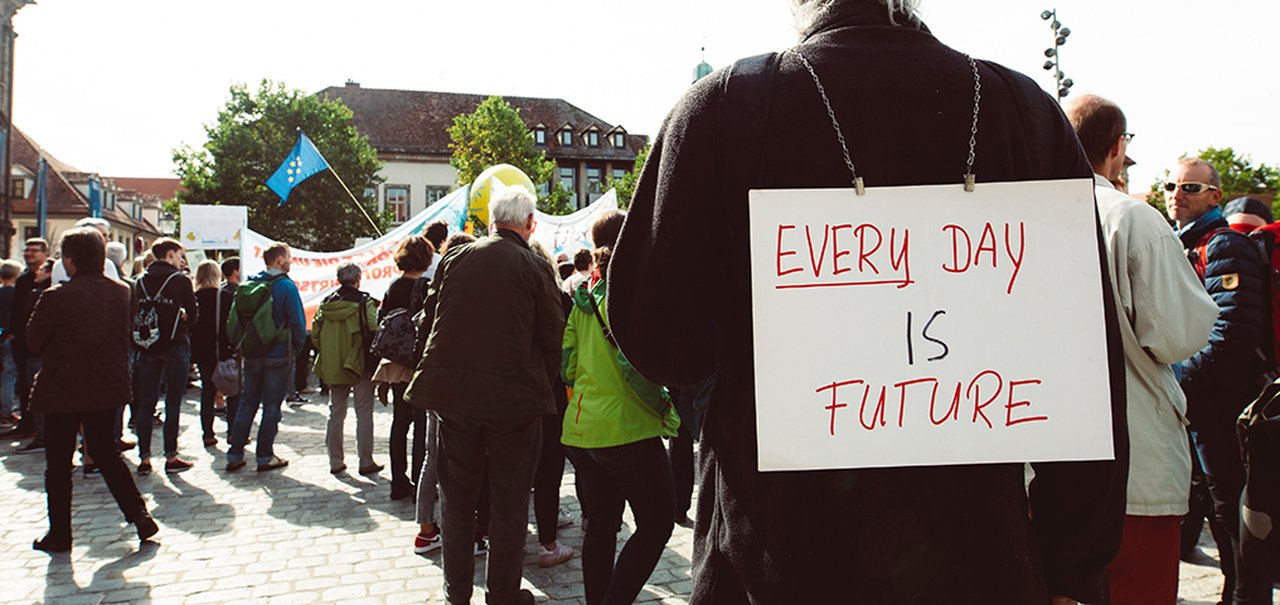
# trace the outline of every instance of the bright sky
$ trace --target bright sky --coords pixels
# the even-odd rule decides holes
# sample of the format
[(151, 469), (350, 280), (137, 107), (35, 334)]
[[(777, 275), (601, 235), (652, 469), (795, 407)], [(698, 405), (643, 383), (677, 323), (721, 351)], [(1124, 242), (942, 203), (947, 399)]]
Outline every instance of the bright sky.
[[(42, 0), (17, 14), (14, 123), (60, 159), (84, 170), (115, 176), (171, 176), (171, 150), (183, 142), (198, 145), (204, 141), (203, 124), (213, 120), (231, 84), (271, 78), (311, 93), (351, 78), (366, 87), (560, 97), (633, 133), (655, 135), (664, 115), (687, 87), (704, 45), (708, 62), (718, 68), (741, 56), (786, 48), (795, 42), (787, 0), (366, 0), (361, 2), (253, 0)], [(1280, 122), (1273, 113), (1280, 95), (1274, 28), (1280, 21), (1280, 1), (1236, 0), (1215, 5), (1181, 0), (1064, 0), (1058, 4), (1060, 21), (1073, 32), (1062, 52), (1063, 70), (1077, 83), (1073, 93), (1096, 92), (1117, 101), (1128, 114), (1135, 189), (1144, 189), (1182, 154), (1208, 146), (1231, 146), (1261, 162), (1280, 165)], [(1041, 67), (1052, 34), (1039, 14), (1052, 0), (924, 0), (921, 14), (936, 36), (953, 47), (1028, 73), (1048, 89), (1053, 81)]]

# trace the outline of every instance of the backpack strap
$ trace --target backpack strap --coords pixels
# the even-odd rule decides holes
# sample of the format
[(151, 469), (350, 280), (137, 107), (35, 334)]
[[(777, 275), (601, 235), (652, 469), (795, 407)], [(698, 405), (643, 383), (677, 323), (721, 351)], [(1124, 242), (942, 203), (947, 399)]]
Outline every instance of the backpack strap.
[(722, 151), (719, 155), (722, 163), (720, 174), (739, 175), (738, 182), (732, 183), (735, 193), (747, 194), (761, 173), (764, 151), (765, 122), (769, 114), (773, 85), (781, 60), (781, 53), (768, 53), (738, 60), (732, 66), (721, 101), (721, 115), (723, 123), (720, 127)]
[(610, 329), (606, 324), (599, 309), (598, 304), (585, 283), (579, 286), (586, 291), (587, 297), (590, 302), (594, 315), (602, 329), (605, 338), (614, 349), (620, 349)]

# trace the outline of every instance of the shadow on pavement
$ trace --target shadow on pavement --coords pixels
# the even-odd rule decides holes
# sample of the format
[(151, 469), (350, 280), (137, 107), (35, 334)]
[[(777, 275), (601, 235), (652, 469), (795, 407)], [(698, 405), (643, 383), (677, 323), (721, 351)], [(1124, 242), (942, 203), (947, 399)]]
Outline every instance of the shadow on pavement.
[(145, 542), (136, 550), (98, 568), (87, 586), (80, 586), (74, 579), (74, 564), (68, 552), (51, 556), (47, 568), (44, 602), (51, 603), (99, 602), (107, 591), (116, 596), (126, 597), (130, 603), (151, 603), (151, 585), (145, 582), (125, 580), (123, 572), (155, 557), (160, 545), (153, 542)]
[(155, 504), (151, 511), (152, 516), (168, 526), (199, 536), (207, 536), (221, 534), (230, 531), (236, 515), (234, 506), (219, 502), (208, 492), (190, 483), (180, 474), (167, 475), (168, 483), (173, 484), (172, 488), (166, 483), (153, 483), (147, 486), (154, 499)]

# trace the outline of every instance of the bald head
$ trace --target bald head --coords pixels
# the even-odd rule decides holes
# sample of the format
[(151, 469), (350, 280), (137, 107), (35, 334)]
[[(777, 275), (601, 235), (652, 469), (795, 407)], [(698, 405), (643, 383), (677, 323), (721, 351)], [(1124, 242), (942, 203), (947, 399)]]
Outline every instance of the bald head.
[(1127, 128), (1127, 122), (1124, 114), (1116, 104), (1100, 96), (1087, 94), (1074, 98), (1064, 109), (1095, 172), (1109, 179), (1115, 179), (1123, 171), (1127, 139), (1124, 135)]

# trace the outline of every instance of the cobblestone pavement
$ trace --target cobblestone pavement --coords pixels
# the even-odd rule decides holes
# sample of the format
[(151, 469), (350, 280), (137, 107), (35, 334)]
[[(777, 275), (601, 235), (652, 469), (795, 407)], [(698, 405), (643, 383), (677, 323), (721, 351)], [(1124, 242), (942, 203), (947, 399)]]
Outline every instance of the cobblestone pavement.
[[(51, 556), (31, 549), (30, 543), (47, 529), (43, 485), (44, 456), (14, 454), (18, 441), (0, 443), (0, 509), (8, 518), (0, 527), (0, 602), (11, 603), (404, 603), (442, 600), (442, 570), (439, 552), (426, 556), (413, 555), (414, 506), (409, 500), (390, 501), (388, 471), (374, 478), (329, 474), (323, 442), (327, 405), (314, 393), (310, 405), (286, 405), (275, 450), (291, 463), (285, 470), (259, 474), (250, 467), (231, 476), (222, 471), (225, 442), (207, 450), (200, 445), (197, 392), (189, 391), (183, 410), (181, 452), (197, 466), (184, 474), (168, 476), (161, 472), (136, 479), (161, 529), (154, 543), (139, 546), (131, 526), (126, 526), (101, 478), (75, 474), (73, 517), (75, 547), (70, 554)], [(691, 589), (690, 566), (692, 531), (678, 526), (639, 601), (684, 604)], [(532, 528), (526, 546), (524, 583), (542, 603), (583, 604), (580, 557), (546, 570), (537, 567), (537, 546)], [(1183, 564), (1181, 594), (1187, 604), (1213, 604), (1222, 583), (1211, 538), (1202, 539), (1205, 565)], [(560, 540), (578, 550), (583, 536), (570, 465), (561, 490), (562, 507), (576, 522), (561, 531)], [(375, 459), (386, 465), (390, 410), (377, 405)], [(347, 457), (354, 459), (354, 414), (347, 415)], [(475, 603), (483, 602), (483, 563), (477, 564)], [(137, 463), (135, 451), (125, 455), (131, 469)], [(220, 439), (224, 433), (222, 420), (215, 420)]]

